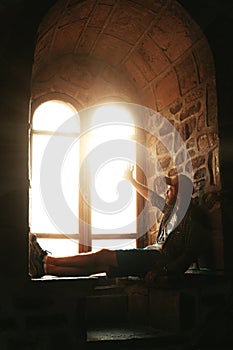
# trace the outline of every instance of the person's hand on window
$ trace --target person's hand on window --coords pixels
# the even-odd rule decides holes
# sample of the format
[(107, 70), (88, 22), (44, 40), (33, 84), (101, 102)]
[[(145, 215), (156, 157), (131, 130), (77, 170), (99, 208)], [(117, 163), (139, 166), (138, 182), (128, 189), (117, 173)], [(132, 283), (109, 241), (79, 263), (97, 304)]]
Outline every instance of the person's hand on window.
[(134, 166), (132, 165), (128, 165), (123, 175), (123, 178), (131, 183), (133, 181), (134, 177), (133, 178)]

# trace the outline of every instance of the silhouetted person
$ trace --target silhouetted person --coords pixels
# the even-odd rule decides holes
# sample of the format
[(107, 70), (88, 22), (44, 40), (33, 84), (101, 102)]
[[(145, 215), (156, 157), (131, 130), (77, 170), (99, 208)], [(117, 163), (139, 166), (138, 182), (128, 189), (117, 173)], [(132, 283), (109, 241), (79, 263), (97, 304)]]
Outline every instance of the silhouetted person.
[(146, 278), (147, 282), (153, 281), (158, 275), (165, 274), (177, 274), (184, 273), (189, 267), (194, 262), (208, 250), (209, 238), (211, 228), (206, 214), (199, 205), (195, 205), (193, 199), (190, 200), (193, 192), (193, 185), (191, 180), (186, 176), (182, 174), (173, 178), (166, 178), (167, 188), (165, 199), (144, 185), (135, 180), (133, 176), (133, 168), (125, 171), (125, 177), (146, 200), (150, 201), (152, 205), (160, 209), (163, 215), (159, 228), (155, 244), (144, 248), (123, 250), (123, 249), (112, 250), (108, 249), (102, 249), (96, 252), (82, 253), (74, 256), (58, 257), (53, 257), (40, 247), (34, 234), (30, 234), (30, 274), (32, 278), (38, 278), (44, 275), (67, 276), (85, 276), (105, 272), (108, 277), (137, 276)]

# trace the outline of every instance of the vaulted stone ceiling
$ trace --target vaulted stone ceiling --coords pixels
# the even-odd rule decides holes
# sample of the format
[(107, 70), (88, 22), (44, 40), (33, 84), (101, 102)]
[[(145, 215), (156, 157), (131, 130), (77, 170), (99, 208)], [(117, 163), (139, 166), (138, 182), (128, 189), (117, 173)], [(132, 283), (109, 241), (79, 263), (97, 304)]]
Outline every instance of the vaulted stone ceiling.
[[(74, 92), (72, 93), (82, 106), (90, 105), (100, 100), (106, 95), (117, 96), (123, 100), (143, 103), (154, 109), (159, 110), (198, 84), (199, 77), (196, 67), (197, 63), (203, 65), (203, 52), (200, 48), (203, 35), (195, 23), (180, 4), (175, 1), (165, 0), (88, 0), (84, 1), (72, 0), (61, 0), (56, 3), (44, 18), (38, 32), (38, 41), (35, 53), (35, 59), (33, 71), (33, 92), (36, 98), (41, 92), (41, 82), (50, 81), (57, 70), (62, 71), (63, 83), (68, 81), (80, 87), (79, 96)], [(183, 70), (188, 71), (187, 76), (190, 84), (184, 83)], [(90, 89), (92, 85), (92, 93), (88, 92), (89, 98), (85, 95), (85, 89)], [(59, 83), (57, 83), (49, 90), (55, 90)], [(74, 63), (76, 70), (70, 70)], [(203, 67), (200, 74), (204, 74), (205, 67)]]

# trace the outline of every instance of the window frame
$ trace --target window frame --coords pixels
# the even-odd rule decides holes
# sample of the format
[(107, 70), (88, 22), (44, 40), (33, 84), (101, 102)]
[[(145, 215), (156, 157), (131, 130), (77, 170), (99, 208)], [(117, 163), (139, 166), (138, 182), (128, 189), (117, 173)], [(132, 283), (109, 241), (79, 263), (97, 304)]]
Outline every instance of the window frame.
[[(78, 241), (78, 253), (84, 253), (92, 250), (92, 239), (99, 240), (103, 239), (105, 240), (109, 240), (135, 239), (137, 248), (145, 246), (144, 242), (146, 233), (140, 238), (138, 234), (138, 215), (144, 207), (146, 201), (136, 192), (136, 232), (132, 233), (126, 233), (92, 234), (90, 227), (91, 225), (91, 208), (87, 206), (86, 202), (79, 191), (79, 206), (78, 204), (79, 212), (79, 232), (75, 234), (69, 234), (69, 238), (67, 238), (67, 234), (61, 233), (43, 232), (37, 233), (37, 238), (58, 239), (66, 239), (71, 238)], [(67, 104), (70, 104), (78, 113), (77, 108), (74, 103), (74, 101), (70, 102), (63, 98), (51, 96), (50, 98), (43, 99), (36, 104), (31, 112), (31, 119), (29, 123), (29, 194), (31, 187), (31, 181), (33, 176), (32, 171), (32, 165), (33, 153), (32, 149), (33, 135), (46, 135), (50, 136), (54, 134), (53, 132), (44, 130), (38, 131), (33, 129), (33, 117), (36, 110), (43, 103), (54, 100)], [(143, 131), (139, 130), (135, 126), (135, 137), (138, 142), (145, 142), (145, 137)], [(142, 171), (136, 166), (136, 179), (142, 183), (145, 183), (145, 177)], [(88, 121), (85, 121), (80, 118), (80, 134), (74, 133), (68, 135), (78, 137), (87, 126)], [(63, 135), (63, 133), (55, 133), (59, 136), (67, 136), (67, 134)], [(80, 143), (79, 152), (82, 153), (82, 146)], [(88, 183), (86, 174), (85, 181), (86, 185)], [(29, 212), (31, 205), (29, 197)], [(84, 185), (87, 192), (89, 187)], [(29, 230), (31, 230), (30, 223), (29, 221)], [(137, 158), (137, 149), (136, 147), (136, 160)]]

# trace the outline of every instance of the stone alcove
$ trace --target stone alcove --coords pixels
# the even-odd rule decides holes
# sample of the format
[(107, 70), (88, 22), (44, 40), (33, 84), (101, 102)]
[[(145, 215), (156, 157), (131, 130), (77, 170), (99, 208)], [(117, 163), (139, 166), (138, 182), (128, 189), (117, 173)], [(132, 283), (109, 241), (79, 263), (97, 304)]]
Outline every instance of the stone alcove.
[[(142, 105), (152, 109), (167, 118), (180, 134), (190, 155), (193, 169), (195, 192), (205, 200), (213, 220), (214, 231), (213, 238), (216, 268), (223, 268), (223, 241), (221, 225), (221, 214), (218, 193), (221, 187), (219, 167), (219, 148), (215, 70), (213, 59), (206, 39), (200, 29), (178, 1), (140, 0), (87, 0), (83, 1), (73, 0), (59, 0), (48, 12), (39, 26), (32, 74), (31, 97), (31, 108), (32, 112), (39, 104), (52, 96), (65, 99), (72, 102), (78, 110), (95, 105), (101, 101), (119, 100)], [(145, 139), (146, 145), (160, 162), (164, 170), (171, 176), (174, 171), (170, 158), (163, 146), (148, 134)], [(179, 171), (185, 171), (189, 165), (178, 149), (175, 153)], [(155, 172), (152, 168), (148, 181), (154, 186)], [(151, 117), (149, 126), (152, 131), (157, 126)], [(165, 131), (164, 136), (169, 138), (169, 133)]]

